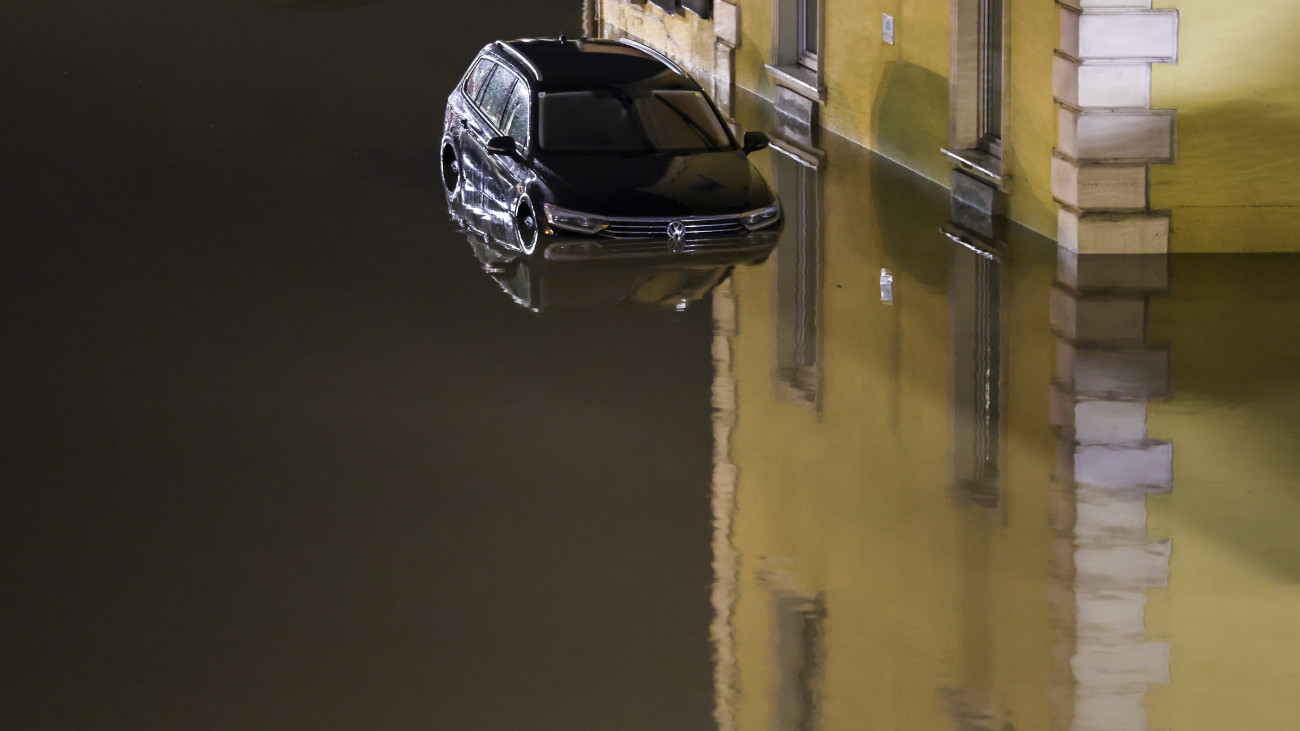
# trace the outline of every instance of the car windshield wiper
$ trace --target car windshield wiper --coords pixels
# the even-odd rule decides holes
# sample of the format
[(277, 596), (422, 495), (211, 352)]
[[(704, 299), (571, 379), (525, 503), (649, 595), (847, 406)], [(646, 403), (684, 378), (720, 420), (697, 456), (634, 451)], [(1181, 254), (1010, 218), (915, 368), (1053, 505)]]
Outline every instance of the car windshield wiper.
[(612, 86), (605, 89), (608, 93), (622, 104), (632, 124), (633, 130), (645, 146), (643, 151), (628, 150), (624, 152), (631, 154), (641, 153), (650, 154), (656, 152), (656, 147), (650, 137), (636, 112), (635, 103), (632, 97), (627, 92)]
[(661, 95), (653, 93), (652, 98), (660, 102), (670, 110), (684, 122), (706, 145), (709, 150), (714, 151), (721, 149), (706, 129), (697, 122), (687, 113), (674, 105)]

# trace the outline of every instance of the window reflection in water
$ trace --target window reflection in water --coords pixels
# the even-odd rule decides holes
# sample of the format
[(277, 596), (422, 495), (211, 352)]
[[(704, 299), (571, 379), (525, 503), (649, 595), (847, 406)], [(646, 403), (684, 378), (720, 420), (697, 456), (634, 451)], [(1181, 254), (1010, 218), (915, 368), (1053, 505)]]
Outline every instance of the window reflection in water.
[(788, 399), (820, 407), (821, 389), (820, 319), (821, 271), (820, 212), (821, 199), (818, 167), (793, 156), (779, 154), (773, 156), (773, 182), (783, 203), (786, 219), (780, 242), (775, 252), (776, 360), (779, 392)]
[(949, 261), (950, 361), (952, 370), (951, 401), (953, 428), (952, 448), (954, 476), (952, 487), (955, 499), (961, 503), (996, 509), (999, 505), (1000, 420), (1002, 392), (1001, 297), (1002, 255), (994, 251), (966, 246), (954, 241), (949, 244), (951, 252)]

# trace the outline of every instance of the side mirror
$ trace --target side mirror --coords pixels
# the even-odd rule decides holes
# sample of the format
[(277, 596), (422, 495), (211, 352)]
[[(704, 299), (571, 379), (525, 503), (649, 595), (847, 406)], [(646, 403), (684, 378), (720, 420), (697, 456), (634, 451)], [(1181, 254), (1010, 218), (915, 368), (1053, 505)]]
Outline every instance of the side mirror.
[(768, 147), (770, 141), (768, 137), (765, 133), (758, 131), (752, 131), (744, 133), (742, 149), (745, 155)]
[(487, 144), (487, 153), (494, 155), (503, 155), (512, 157), (517, 154), (516, 144), (514, 138), (510, 136), (498, 136), (490, 139)]

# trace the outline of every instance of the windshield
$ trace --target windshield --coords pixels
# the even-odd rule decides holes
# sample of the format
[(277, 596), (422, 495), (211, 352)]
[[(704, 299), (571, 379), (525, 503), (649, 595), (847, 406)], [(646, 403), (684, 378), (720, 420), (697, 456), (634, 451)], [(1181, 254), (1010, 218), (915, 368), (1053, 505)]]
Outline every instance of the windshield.
[(539, 95), (539, 133), (541, 150), (556, 152), (611, 152), (684, 153), (734, 149), (734, 143), (704, 94), (700, 91), (655, 89), (633, 90), (612, 87), (607, 89), (544, 93)]

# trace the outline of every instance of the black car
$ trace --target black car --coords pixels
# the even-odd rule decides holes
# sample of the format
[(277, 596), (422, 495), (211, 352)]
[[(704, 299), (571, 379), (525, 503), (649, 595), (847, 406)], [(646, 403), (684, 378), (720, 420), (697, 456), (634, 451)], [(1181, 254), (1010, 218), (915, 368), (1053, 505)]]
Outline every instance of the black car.
[(779, 202), (746, 155), (767, 145), (767, 136), (757, 132), (746, 133), (742, 147), (700, 86), (677, 66), (648, 47), (629, 41), (562, 39), (493, 42), (481, 51), (447, 102), (440, 166), (449, 201), (512, 226), (514, 246), (527, 256), (542, 255), (551, 260), (619, 256), (677, 256), (724, 250), (771, 250), (781, 217)]

